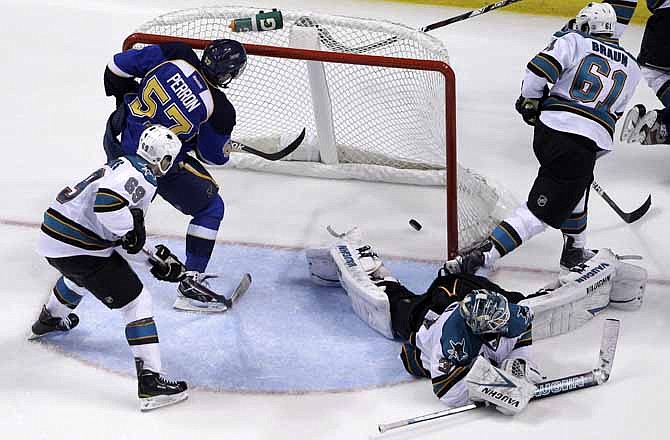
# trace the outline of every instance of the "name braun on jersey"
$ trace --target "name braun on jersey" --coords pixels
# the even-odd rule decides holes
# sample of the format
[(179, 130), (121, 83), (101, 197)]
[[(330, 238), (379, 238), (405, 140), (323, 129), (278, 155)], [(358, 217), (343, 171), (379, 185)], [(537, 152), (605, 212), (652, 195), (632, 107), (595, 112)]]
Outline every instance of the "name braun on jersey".
[(182, 77), (179, 73), (177, 73), (167, 80), (172, 90), (175, 92), (176, 96), (182, 103), (186, 107), (189, 112), (191, 112), (199, 107), (200, 103), (198, 99), (189, 87), (184, 81)]
[(599, 53), (604, 56), (616, 62), (620, 62), (624, 66), (628, 66), (628, 56), (625, 54), (603, 44), (595, 41), (592, 41), (592, 50), (597, 53)]

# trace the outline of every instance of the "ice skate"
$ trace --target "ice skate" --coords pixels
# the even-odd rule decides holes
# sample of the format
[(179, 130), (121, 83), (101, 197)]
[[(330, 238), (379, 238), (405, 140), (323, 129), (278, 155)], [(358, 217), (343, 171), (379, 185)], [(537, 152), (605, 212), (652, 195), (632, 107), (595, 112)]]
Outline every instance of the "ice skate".
[(560, 264), (561, 270), (566, 271), (574, 267), (584, 263), (593, 257), (597, 253), (594, 251), (589, 249), (574, 247), (574, 238), (569, 236), (565, 236), (565, 241), (560, 260)]
[(144, 363), (140, 358), (135, 358), (136, 369), (138, 378), (138, 396), (140, 400), (140, 411), (147, 411), (180, 402), (188, 398), (187, 385), (185, 381), (172, 381), (155, 372), (144, 368)]
[(43, 306), (39, 318), (31, 327), (32, 333), (29, 339), (32, 340), (39, 338), (49, 333), (57, 331), (60, 332), (66, 332), (72, 329), (78, 325), (79, 319), (77, 315), (71, 312), (66, 319), (53, 316), (51, 314), (45, 306)]

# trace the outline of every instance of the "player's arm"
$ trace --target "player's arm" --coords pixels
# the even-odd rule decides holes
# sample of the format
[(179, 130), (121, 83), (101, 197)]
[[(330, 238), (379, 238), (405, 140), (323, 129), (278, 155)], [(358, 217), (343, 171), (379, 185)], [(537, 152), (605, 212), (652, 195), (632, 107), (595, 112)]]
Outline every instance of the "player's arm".
[(120, 238), (122, 246), (130, 253), (138, 253), (142, 248), (146, 237), (144, 229), (144, 211), (152, 199), (156, 189), (155, 180), (149, 181), (125, 159), (113, 161), (105, 175), (101, 180), (96, 194), (93, 209), (100, 223), (108, 230)]
[(198, 158), (205, 163), (217, 165), (223, 165), (228, 161), (229, 155), (224, 149), (225, 145), (230, 141), (232, 131), (236, 123), (236, 113), (233, 106), (223, 93), (214, 90), (212, 94), (214, 98), (214, 111), (211, 117), (204, 123), (200, 127), (195, 151)]
[[(617, 16), (617, 22), (613, 36), (616, 40), (620, 39), (631, 20), (637, 5), (637, 0), (603, 0), (603, 3), (610, 3), (614, 9)], [(648, 4), (655, 0), (647, 0)], [(657, 0), (662, 2), (664, 0)]]
[(182, 43), (166, 43), (158, 45), (148, 45), (141, 49), (132, 49), (118, 53), (112, 57), (105, 70), (104, 77), (105, 92), (107, 96), (114, 96), (118, 99), (122, 98), (124, 94), (137, 92), (138, 84), (134, 79), (144, 77), (149, 71), (165, 61), (178, 59), (182, 59), (197, 67), (199, 63), (197, 56), (190, 47)]
[(515, 107), (527, 124), (534, 125), (540, 113), (540, 103), (549, 93), (548, 83), (555, 84), (563, 71), (574, 63), (574, 56), (577, 44), (577, 34), (570, 32), (558, 32), (546, 48), (540, 52), (527, 64), (520, 97), (516, 101)]

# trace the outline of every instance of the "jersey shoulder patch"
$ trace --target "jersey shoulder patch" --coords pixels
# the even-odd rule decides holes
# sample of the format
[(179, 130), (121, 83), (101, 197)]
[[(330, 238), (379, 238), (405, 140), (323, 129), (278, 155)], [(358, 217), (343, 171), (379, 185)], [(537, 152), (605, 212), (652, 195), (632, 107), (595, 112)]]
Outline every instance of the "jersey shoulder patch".
[(451, 364), (457, 366), (465, 366), (474, 361), (480, 350), (482, 344), (481, 339), (477, 337), (470, 331), (460, 313), (454, 311), (447, 319), (444, 323), (440, 340), (442, 347), (443, 356)]
[(510, 314), (507, 333), (504, 336), (508, 338), (514, 338), (519, 336), (526, 332), (530, 326), (532, 321), (532, 314), (529, 308), (523, 305), (509, 304)]

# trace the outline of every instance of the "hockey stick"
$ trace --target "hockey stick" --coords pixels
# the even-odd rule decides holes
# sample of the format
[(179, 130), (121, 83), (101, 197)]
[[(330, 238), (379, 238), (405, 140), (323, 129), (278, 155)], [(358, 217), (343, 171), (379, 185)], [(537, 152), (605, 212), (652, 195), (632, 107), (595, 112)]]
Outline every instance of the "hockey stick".
[(649, 195), (645, 202), (637, 209), (628, 213), (624, 212), (609, 196), (598, 183), (594, 181), (592, 187), (618, 215), (627, 223), (631, 223), (636, 221), (646, 214), (646, 212), (650, 209), (651, 203), (651, 195)]
[[(590, 371), (575, 375), (560, 378), (536, 384), (537, 388), (532, 400), (545, 398), (603, 384), (608, 381), (614, 361), (620, 326), (620, 321), (616, 319), (605, 319), (599, 355), (599, 362), (596, 368)], [(476, 402), (464, 406), (436, 412), (387, 424), (377, 425), (380, 433), (410, 425), (462, 413), (486, 406), (485, 402)]]
[(426, 32), (457, 22), (465, 20), (488, 12), (497, 9), (508, 6), (509, 5), (520, 1), (522, 0), (505, 0), (487, 5), (479, 9), (470, 11), (457, 16), (452, 17), (426, 26), (420, 29), (421, 31)]
[[(320, 41), (327, 47), (332, 50), (337, 52), (360, 53), (365, 53), (397, 42), (399, 38), (394, 36), (378, 42), (356, 47), (347, 46), (337, 40), (331, 35), (329, 31), (320, 25), (311, 17), (305, 16), (296, 21), (296, 26), (313, 27), (317, 28)], [(501, 8), (522, 0), (504, 0), (491, 4), (487, 5), (479, 9), (470, 11), (450, 18), (433, 23), (419, 29), (419, 31), (426, 32), (477, 16), (493, 10)]]
[[(218, 302), (224, 304), (227, 308), (231, 308), (234, 302), (238, 300), (248, 289), (251, 285), (252, 279), (250, 274), (246, 272), (234, 290), (230, 298), (215, 292), (205, 285), (199, 282), (194, 282), (194, 285), (201, 291), (212, 297)], [(149, 260), (156, 262), (161, 263), (161, 260), (157, 258), (152, 250), (144, 246), (141, 251), (146, 255)], [(202, 279), (213, 278), (218, 275), (207, 275)], [(182, 265), (183, 270), (185, 270), (185, 266), (180, 262)]]
[(279, 151), (272, 153), (267, 153), (238, 141), (232, 140), (232, 138), (224, 148), (224, 152), (227, 154), (231, 152), (241, 152), (243, 151), (260, 157), (270, 161), (276, 161), (285, 157), (297, 149), (304, 139), (305, 135), (305, 128), (303, 128), (299, 136), (288, 145)]

